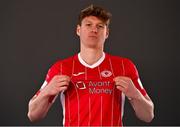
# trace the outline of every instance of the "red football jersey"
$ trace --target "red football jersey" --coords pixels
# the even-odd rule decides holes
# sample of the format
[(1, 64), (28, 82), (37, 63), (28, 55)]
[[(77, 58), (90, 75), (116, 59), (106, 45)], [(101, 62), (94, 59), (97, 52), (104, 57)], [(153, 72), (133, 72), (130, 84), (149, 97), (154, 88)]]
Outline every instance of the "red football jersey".
[(108, 54), (103, 53), (103, 55), (95, 64), (91, 65), (86, 64), (82, 59), (79, 54), (69, 58), (56, 62), (49, 70), (44, 83), (38, 93), (46, 86), (55, 75), (67, 75), (72, 79), (67, 90), (60, 93), (61, 97), (60, 99), (62, 103), (63, 109), (63, 114), (64, 116), (63, 121), (63, 125), (68, 126), (122, 126), (123, 108), (124, 110), (125, 95), (121, 91), (117, 89), (113, 82), (113, 78), (117, 76), (126, 76), (131, 78), (134, 84), (139, 91), (145, 96), (146, 92), (141, 83), (139, 77), (138, 72), (135, 66), (129, 59), (115, 56), (112, 56)]

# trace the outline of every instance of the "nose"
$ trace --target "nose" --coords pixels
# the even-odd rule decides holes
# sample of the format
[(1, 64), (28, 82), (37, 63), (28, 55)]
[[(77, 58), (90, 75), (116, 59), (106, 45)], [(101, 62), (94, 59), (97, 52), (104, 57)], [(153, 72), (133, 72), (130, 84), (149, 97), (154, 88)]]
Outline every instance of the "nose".
[(97, 33), (98, 31), (98, 30), (97, 26), (92, 26), (91, 31)]

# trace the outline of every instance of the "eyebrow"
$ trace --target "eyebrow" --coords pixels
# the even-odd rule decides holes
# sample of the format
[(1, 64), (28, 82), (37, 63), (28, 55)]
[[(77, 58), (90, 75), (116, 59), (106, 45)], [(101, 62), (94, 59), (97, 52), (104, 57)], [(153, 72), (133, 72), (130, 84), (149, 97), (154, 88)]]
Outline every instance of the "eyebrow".
[[(87, 19), (83, 21), (86, 23), (91, 23), (93, 22)], [(98, 23), (97, 24), (107, 25), (106, 24), (102, 22), (100, 22)]]

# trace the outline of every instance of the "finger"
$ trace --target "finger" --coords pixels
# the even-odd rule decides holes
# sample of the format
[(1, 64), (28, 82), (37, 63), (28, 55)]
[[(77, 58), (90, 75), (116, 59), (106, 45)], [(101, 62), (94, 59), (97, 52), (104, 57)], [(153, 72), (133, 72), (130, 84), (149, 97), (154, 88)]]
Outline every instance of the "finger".
[(113, 79), (115, 81), (121, 80), (119, 79), (125, 80), (129, 80), (131, 78), (123, 76), (122, 76), (118, 76)]
[(70, 79), (70, 77), (66, 75), (59, 75), (59, 78), (65, 78)]
[(120, 79), (123, 79), (127, 77), (124, 76), (118, 76), (116, 77), (112, 80), (116, 81)]
[(67, 90), (68, 87), (66, 86), (62, 86), (64, 87), (60, 87), (59, 90), (59, 91), (63, 91)]
[(123, 85), (124, 84), (128, 85), (129, 84), (127, 80), (125, 79), (119, 79), (119, 83), (120, 81)]
[(70, 81), (70, 77), (65, 75), (59, 75), (56, 77), (58, 82), (67, 81), (69, 82)]
[(116, 86), (120, 86), (124, 88), (127, 88), (128, 84), (126, 81), (120, 80), (118, 81), (116, 81), (115, 84)]
[(69, 82), (65, 81), (58, 83), (59, 88), (60, 87), (67, 86), (69, 85)]
[(125, 88), (121, 86), (116, 86), (116, 88), (124, 93), (125, 93)]

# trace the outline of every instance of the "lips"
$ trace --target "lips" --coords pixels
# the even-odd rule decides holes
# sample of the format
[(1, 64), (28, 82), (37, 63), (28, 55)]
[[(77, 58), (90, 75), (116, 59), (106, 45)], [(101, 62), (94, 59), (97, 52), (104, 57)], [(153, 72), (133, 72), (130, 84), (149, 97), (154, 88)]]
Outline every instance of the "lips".
[(87, 37), (93, 38), (97, 38), (97, 36), (95, 35), (90, 35)]

